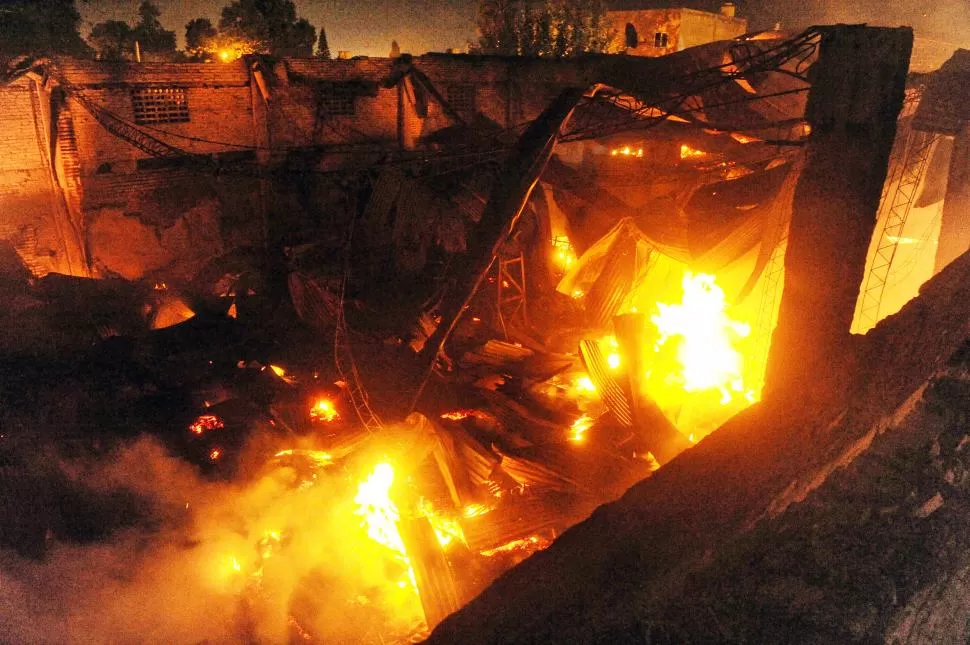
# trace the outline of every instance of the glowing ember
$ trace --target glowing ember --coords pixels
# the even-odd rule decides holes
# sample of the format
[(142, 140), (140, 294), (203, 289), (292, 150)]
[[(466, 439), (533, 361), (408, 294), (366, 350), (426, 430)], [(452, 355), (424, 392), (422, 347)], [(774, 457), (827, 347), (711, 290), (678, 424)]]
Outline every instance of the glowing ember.
[(577, 258), (575, 251), (568, 237), (564, 236), (556, 236), (552, 242), (554, 250), (554, 259), (559, 269), (563, 271), (567, 270), (576, 262)]
[(619, 353), (619, 345), (617, 339), (613, 336), (608, 336), (600, 340), (600, 345), (607, 357), (607, 364), (611, 370), (617, 370), (621, 364), (621, 357)]
[(218, 448), (213, 448), (209, 453), (209, 460), (214, 462), (220, 459), (222, 455), (222, 450)]
[(585, 375), (578, 378), (575, 383), (575, 387), (579, 392), (592, 393), (596, 393), (596, 387), (591, 380), (589, 376)]
[(513, 541), (498, 547), (480, 552), (481, 556), (492, 557), (496, 555), (517, 552), (528, 554), (545, 549), (551, 544), (550, 540), (537, 534), (529, 537)]
[(355, 513), (362, 516), (362, 525), (371, 539), (406, 557), (406, 551), (397, 526), (400, 515), (396, 506), (390, 498), (390, 490), (394, 480), (394, 470), (389, 463), (379, 463), (366, 480), (360, 483), (357, 494), (354, 500), (358, 507)]
[(691, 159), (700, 159), (708, 156), (707, 152), (693, 148), (686, 144), (682, 144), (680, 148), (680, 157), (682, 160)]
[(332, 422), (340, 418), (340, 416), (332, 402), (327, 399), (320, 399), (314, 403), (310, 410), (310, 416), (312, 421)]
[(585, 434), (589, 428), (594, 424), (594, 419), (585, 414), (577, 419), (572, 425), (569, 432), (568, 440), (572, 442), (579, 443), (585, 441)]
[(223, 421), (218, 417), (214, 415), (201, 415), (188, 426), (189, 431), (195, 435), (200, 436), (207, 432), (213, 430), (225, 428)]
[(733, 139), (739, 143), (744, 144), (749, 144), (755, 142), (762, 141), (762, 139), (748, 135), (738, 132), (734, 132), (730, 134)]
[(475, 503), (464, 506), (462, 513), (465, 518), (469, 519), (481, 516), (491, 511), (493, 509), (485, 504)]
[(444, 548), (457, 541), (464, 543), (465, 537), (462, 529), (456, 519), (441, 514), (436, 511), (431, 502), (424, 498), (420, 499), (418, 507), (419, 513), (427, 518), (436, 536), (440, 546)]
[(629, 146), (623, 146), (625, 147), (612, 149), (610, 152), (611, 156), (615, 157), (619, 156), (628, 157), (642, 158), (644, 153), (643, 148), (634, 149)]
[(274, 457), (278, 458), (291, 457), (302, 457), (308, 460), (316, 467), (325, 467), (333, 464), (333, 457), (330, 453), (322, 451), (305, 449), (286, 449), (276, 453)]
[(572, 293), (570, 294), (572, 299), (576, 299), (577, 300), (582, 298), (586, 295), (585, 294), (581, 289), (574, 289)]
[(460, 421), (474, 415), (474, 411), (470, 410), (456, 410), (441, 414), (440, 418), (453, 421)]
[(682, 283), (684, 292), (682, 303), (671, 305), (658, 303), (659, 313), (650, 318), (661, 334), (656, 346), (658, 353), (669, 343), (676, 343), (676, 356), (680, 371), (675, 375), (686, 392), (720, 390), (722, 404), (730, 403), (737, 395), (747, 396), (750, 392), (745, 388), (742, 370), (744, 360), (734, 344), (750, 335), (750, 326), (730, 319), (726, 313), (726, 302), (723, 290), (715, 284), (715, 278), (709, 275), (687, 272)]

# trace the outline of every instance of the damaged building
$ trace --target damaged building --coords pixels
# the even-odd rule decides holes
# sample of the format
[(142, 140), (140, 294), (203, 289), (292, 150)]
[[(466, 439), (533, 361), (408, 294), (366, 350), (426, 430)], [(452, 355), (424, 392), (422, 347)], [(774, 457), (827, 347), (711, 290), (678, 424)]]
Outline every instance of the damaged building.
[[(26, 641), (125, 633), (133, 640), (166, 640), (158, 616), (171, 616), (174, 640), (193, 642), (671, 643), (961, 640), (967, 619), (963, 563), (968, 314), (967, 118), (959, 101), (970, 59), (960, 50), (938, 71), (911, 74), (912, 30), (845, 25), (743, 36), (746, 25), (725, 6), (722, 14), (622, 15), (629, 55), (553, 60), (434, 54), (390, 59), (310, 60), (251, 56), (231, 63), (109, 63), (56, 58), (21, 60), (0, 85), (0, 249), (3, 259), (3, 382), (0, 386), (5, 561), (24, 596), (0, 623)], [(26, 593), (54, 575), (80, 593), (44, 605)], [(690, 30), (714, 19), (716, 41), (694, 46)], [(157, 608), (153, 618), (116, 606), (118, 597)]]

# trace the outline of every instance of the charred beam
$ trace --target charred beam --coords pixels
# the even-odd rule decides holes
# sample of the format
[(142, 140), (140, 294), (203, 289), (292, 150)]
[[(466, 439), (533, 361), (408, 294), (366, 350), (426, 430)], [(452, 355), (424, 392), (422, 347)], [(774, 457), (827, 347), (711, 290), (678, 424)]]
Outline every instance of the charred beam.
[[(421, 354), (422, 362), (433, 365), (463, 311), (468, 305), (486, 276), (499, 249), (514, 228), (554, 148), (559, 133), (572, 114), (585, 90), (566, 89), (529, 128), (519, 141), (509, 163), (498, 179), (491, 193), (481, 220), (469, 245), (469, 251), (464, 268), (455, 279), (454, 286), (441, 305), (441, 323), (428, 340)], [(414, 403), (420, 398), (423, 387), (418, 390)]]

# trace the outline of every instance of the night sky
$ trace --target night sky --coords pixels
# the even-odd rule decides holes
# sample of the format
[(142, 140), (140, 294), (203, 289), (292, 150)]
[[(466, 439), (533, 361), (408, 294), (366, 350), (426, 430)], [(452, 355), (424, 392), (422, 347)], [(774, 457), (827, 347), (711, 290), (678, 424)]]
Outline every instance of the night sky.
[[(418, 54), (428, 51), (443, 51), (449, 47), (464, 48), (475, 36), (474, 22), (478, 0), (296, 0), (298, 13), (319, 28), (325, 26), (331, 51), (347, 50), (356, 55), (385, 56), (389, 53), (391, 40), (396, 39), (404, 52)], [(908, 24), (917, 28), (917, 35), (945, 40), (961, 46), (970, 46), (970, 0), (735, 0), (741, 15), (749, 18), (752, 30), (768, 28), (778, 22), (791, 29), (817, 24), (841, 22), (893, 25)], [(217, 25), (221, 9), (228, 0), (155, 0), (162, 11), (161, 19), (166, 28), (176, 30), (181, 47), (185, 24), (194, 17), (208, 17)], [(134, 23), (139, 0), (90, 0), (78, 3), (85, 20), (81, 33), (86, 36), (92, 24), (107, 19), (121, 19)], [(686, 6), (717, 11), (721, 0), (612, 0), (613, 8), (640, 8)]]
[[(403, 52), (418, 54), (428, 51), (443, 51), (448, 48), (464, 48), (475, 36), (475, 20), (477, 0), (294, 0), (299, 15), (308, 19), (316, 28), (325, 27), (331, 52), (336, 56), (337, 50), (349, 50), (355, 55), (388, 56), (392, 40), (397, 40)], [(160, 20), (167, 29), (176, 30), (181, 48), (184, 37), (184, 25), (195, 17), (208, 17), (216, 27), (222, 9), (229, 0), (154, 0), (162, 12)], [(137, 21), (136, 12), (141, 0), (91, 0), (77, 3), (84, 19), (81, 31), (85, 37), (93, 24), (108, 19), (121, 19), (133, 24)]]

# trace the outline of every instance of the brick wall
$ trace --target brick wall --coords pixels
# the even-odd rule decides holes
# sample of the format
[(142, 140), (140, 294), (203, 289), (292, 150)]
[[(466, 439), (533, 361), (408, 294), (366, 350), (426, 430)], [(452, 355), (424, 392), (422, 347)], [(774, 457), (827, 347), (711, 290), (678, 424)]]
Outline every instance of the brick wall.
[[(265, 224), (272, 230), (299, 224), (299, 217), (315, 218), (328, 209), (327, 201), (307, 188), (314, 176), (284, 175), (268, 181), (230, 170), (220, 175), (171, 166), (161, 169), (154, 158), (103, 128), (76, 98), (77, 93), (125, 121), (134, 122), (133, 89), (175, 87), (186, 90), (189, 121), (139, 127), (145, 132), (189, 154), (251, 153), (254, 163), (282, 164), (297, 154), (322, 171), (346, 164), (359, 165), (402, 147), (415, 148), (440, 130), (456, 125), (436, 99), (410, 76), (399, 76), (405, 62), (392, 59), (315, 60), (283, 59), (270, 69), (265, 61), (259, 62), (261, 84), (251, 70), (252, 61), (226, 64), (94, 62), (63, 59), (51, 67), (52, 86), (31, 98), (27, 78), (0, 88), (0, 218), (0, 237), (27, 230), (37, 250), (26, 255), (43, 264), (36, 271), (68, 271), (65, 236), (74, 235), (78, 249), (90, 248), (90, 262), (100, 273), (137, 277), (156, 270), (172, 270), (187, 276), (206, 254), (257, 241)], [(566, 61), (438, 54), (414, 58), (411, 64), (444, 99), (471, 88), (473, 107), (461, 115), (468, 122), (490, 121), (499, 127), (517, 129), (540, 114), (564, 87), (585, 87), (600, 77), (599, 70), (617, 59), (605, 56)], [(356, 87), (353, 116), (321, 112), (321, 94), (339, 85)], [(44, 158), (44, 104), (57, 113), (55, 151), (56, 184), (51, 182), (50, 160)], [(312, 148), (339, 144), (344, 151), (315, 162)], [(68, 96), (61, 110), (58, 95), (62, 91)], [(62, 221), (51, 214), (64, 209)], [(417, 108), (426, 101), (426, 113)]]
[[(163, 142), (192, 154), (208, 154), (229, 152), (246, 149), (219, 144), (223, 142), (252, 146), (258, 143), (258, 124), (254, 122), (249, 70), (242, 61), (230, 64), (156, 63), (140, 64), (121, 62), (58, 61), (57, 79), (70, 85), (73, 91), (81, 92), (91, 101), (120, 118), (133, 123), (135, 118), (131, 92), (138, 89), (174, 87), (185, 88), (190, 120), (185, 123), (168, 123), (140, 127)], [(139, 160), (150, 156), (107, 132), (80, 104), (71, 100), (78, 146), (81, 176), (89, 176), (99, 171), (132, 172)]]
[(0, 87), (0, 213), (0, 239), (13, 244), (22, 260), (35, 275), (43, 275), (52, 271), (67, 273), (84, 274), (85, 270), (77, 235), (69, 219), (65, 217), (65, 209), (52, 179), (48, 143), (49, 124), (45, 120), (38, 88), (36, 82), (28, 77), (23, 77), (14, 82)]

